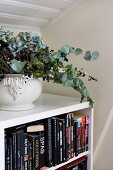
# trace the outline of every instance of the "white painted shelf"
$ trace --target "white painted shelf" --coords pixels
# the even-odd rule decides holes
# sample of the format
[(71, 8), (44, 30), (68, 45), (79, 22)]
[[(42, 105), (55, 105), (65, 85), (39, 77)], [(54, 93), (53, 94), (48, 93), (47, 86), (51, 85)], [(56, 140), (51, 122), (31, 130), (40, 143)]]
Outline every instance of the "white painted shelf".
[(47, 170), (54, 170), (64, 165), (85, 155), (87, 155), (88, 159), (88, 170), (93, 170), (93, 161), (92, 163), (93, 157), (93, 110), (90, 106), (88, 102), (79, 103), (81, 102), (75, 98), (62, 96), (49, 94), (42, 94), (39, 99), (39, 100), (36, 101), (36, 106), (34, 109), (25, 111), (14, 112), (4, 111), (0, 110), (0, 152), (1, 150), (0, 157), (0, 170), (5, 170), (5, 146), (4, 142), (5, 134), (4, 132), (6, 128), (12, 127), (14, 126), (23, 124), (39, 120), (54, 116), (59, 115), (66, 113), (75, 111), (79, 112), (79, 111), (84, 114), (88, 114), (90, 117), (89, 136), (89, 151), (81, 154), (77, 157), (75, 157), (66, 162), (51, 168), (47, 168)]
[(88, 152), (89, 153), (88, 151), (84, 152), (80, 154), (76, 157), (74, 157), (65, 162), (58, 165), (54, 167), (44, 169), (47, 170), (56, 170), (61, 167), (69, 163), (71, 163), (71, 162), (81, 158), (84, 156), (88, 156)]

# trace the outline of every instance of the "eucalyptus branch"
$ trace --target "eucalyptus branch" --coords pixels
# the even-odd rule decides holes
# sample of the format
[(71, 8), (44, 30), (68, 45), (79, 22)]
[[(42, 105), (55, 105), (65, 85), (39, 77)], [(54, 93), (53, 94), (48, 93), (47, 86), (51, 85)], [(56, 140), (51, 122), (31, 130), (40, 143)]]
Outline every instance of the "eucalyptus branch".
[(83, 68), (79, 70), (78, 70), (76, 66), (75, 70), (77, 73), (77, 77), (86, 77), (87, 76), (88, 77), (88, 81), (95, 80), (93, 81), (98, 81), (97, 78), (95, 78), (91, 76), (87, 73), (83, 71), (82, 72)]

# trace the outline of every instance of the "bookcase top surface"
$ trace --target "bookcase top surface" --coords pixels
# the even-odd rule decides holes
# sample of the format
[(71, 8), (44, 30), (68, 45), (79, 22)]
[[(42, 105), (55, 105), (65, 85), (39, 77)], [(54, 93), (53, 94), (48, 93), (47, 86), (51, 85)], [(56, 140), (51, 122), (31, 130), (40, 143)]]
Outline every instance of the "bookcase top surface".
[(18, 111), (14, 112), (10, 111), (4, 111), (0, 110), (0, 129), (2, 129), (18, 125), (34, 121), (47, 118), (50, 117), (65, 113), (79, 110), (83, 109), (88, 108), (90, 107), (88, 102), (79, 103), (81, 102), (75, 98), (71, 97), (62, 96), (56, 95), (51, 94), (43, 93), (40, 97), (35, 103), (36, 107), (33, 109), (25, 111)]

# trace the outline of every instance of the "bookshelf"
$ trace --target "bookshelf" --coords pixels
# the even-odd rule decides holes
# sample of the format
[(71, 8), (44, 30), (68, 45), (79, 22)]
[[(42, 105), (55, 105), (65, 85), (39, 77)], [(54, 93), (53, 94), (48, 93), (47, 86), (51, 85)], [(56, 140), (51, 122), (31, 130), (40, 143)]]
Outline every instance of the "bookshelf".
[(87, 113), (87, 116), (88, 114), (90, 118), (89, 131), (89, 150), (80, 154), (76, 157), (72, 158), (66, 162), (50, 168), (46, 168), (46, 170), (54, 170), (59, 168), (69, 163), (74, 160), (76, 160), (84, 156), (87, 156), (88, 160), (88, 170), (93, 170), (93, 109), (90, 107), (88, 102), (86, 102), (80, 103), (79, 100), (75, 99), (76, 98), (62, 96), (49, 94), (44, 93), (46, 94), (42, 94), (38, 100), (35, 102), (36, 106), (34, 109), (25, 111), (12, 112), (4, 111), (0, 111), (0, 152), (1, 150), (0, 159), (0, 164), (1, 162), (0, 168), (1, 170), (5, 170), (5, 144), (4, 140), (5, 136), (5, 129), (11, 127), (35, 121), (59, 115), (70, 112), (76, 111), (82, 113), (83, 115)]

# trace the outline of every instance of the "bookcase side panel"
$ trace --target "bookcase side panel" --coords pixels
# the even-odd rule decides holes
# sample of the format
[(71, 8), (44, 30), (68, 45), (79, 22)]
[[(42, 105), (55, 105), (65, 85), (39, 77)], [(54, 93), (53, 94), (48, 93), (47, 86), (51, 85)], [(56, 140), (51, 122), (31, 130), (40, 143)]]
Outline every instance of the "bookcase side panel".
[(89, 130), (89, 142), (88, 140), (89, 144), (89, 148), (88, 161), (87, 165), (87, 167), (88, 165), (87, 170), (93, 170), (93, 126), (94, 114), (94, 110), (92, 109), (90, 109), (90, 115), (89, 113), (90, 117)]
[(5, 140), (4, 133), (4, 129), (0, 129), (0, 170), (5, 170), (5, 141), (4, 138)]

